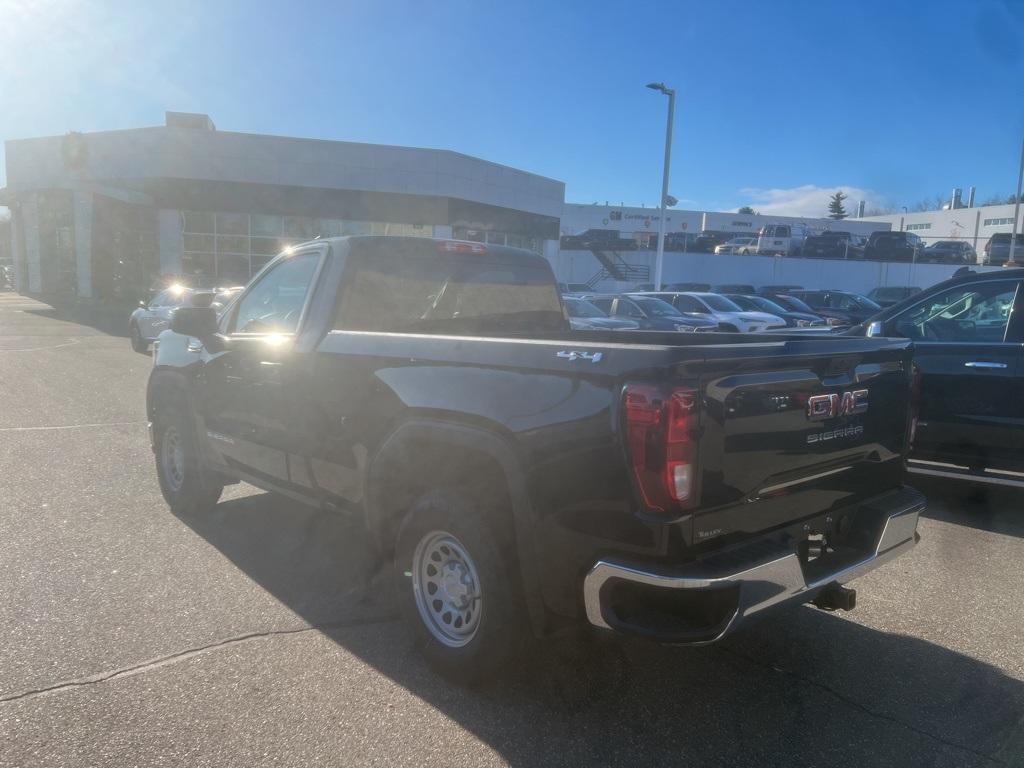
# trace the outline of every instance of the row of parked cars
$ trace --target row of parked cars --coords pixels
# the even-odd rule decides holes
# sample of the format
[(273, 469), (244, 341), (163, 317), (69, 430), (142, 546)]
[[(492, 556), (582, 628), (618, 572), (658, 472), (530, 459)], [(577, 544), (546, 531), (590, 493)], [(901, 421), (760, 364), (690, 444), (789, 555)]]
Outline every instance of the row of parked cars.
[[(665, 251), (712, 252), (717, 255), (784, 255), (794, 257), (953, 264), (960, 265), (1002, 265), (1009, 259), (1010, 233), (996, 233), (987, 241), (980, 256), (969, 242), (953, 239), (941, 240), (928, 244), (913, 231), (876, 231), (867, 236), (839, 230), (804, 234), (805, 230), (784, 225), (767, 225), (759, 233), (748, 235), (707, 230), (699, 233), (672, 233), (666, 235)], [(656, 247), (656, 237), (651, 236), (641, 241), (614, 230), (588, 230), (582, 234), (562, 237), (561, 247), (567, 249), (584, 249), (606, 251), (628, 251)], [(1024, 260), (1024, 237), (1018, 236), (1018, 247)]]
[(663, 330), (683, 332), (759, 332), (785, 329), (840, 330), (862, 323), (883, 309), (920, 292), (917, 286), (889, 286), (876, 288), (866, 295), (839, 289), (807, 289), (797, 285), (765, 285), (758, 289), (749, 284), (711, 284), (691, 282), (671, 284), (656, 292), (652, 284), (641, 284), (632, 291), (619, 294), (593, 292), (585, 284), (561, 283), (560, 288), (573, 328), (580, 330), (612, 329), (619, 330)]
[(846, 291), (832, 290), (809, 291), (794, 285), (768, 285), (756, 290), (753, 285), (733, 284), (713, 286), (697, 283), (675, 283), (658, 292), (650, 285), (639, 285), (634, 291), (616, 294), (565, 290), (585, 286), (563, 285), (563, 298), (573, 328), (579, 330), (613, 329), (622, 330), (662, 330), (682, 332), (701, 332), (716, 331), (750, 333), (791, 329), (808, 329), (818, 331), (847, 327), (863, 321), (881, 309), (880, 305), (866, 297)]

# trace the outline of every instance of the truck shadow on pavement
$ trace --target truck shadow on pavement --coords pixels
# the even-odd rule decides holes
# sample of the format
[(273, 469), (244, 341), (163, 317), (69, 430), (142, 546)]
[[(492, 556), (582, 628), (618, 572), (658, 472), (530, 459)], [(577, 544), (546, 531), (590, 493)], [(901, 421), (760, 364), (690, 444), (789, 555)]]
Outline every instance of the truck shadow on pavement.
[(931, 505), (926, 511), (925, 516), (938, 520), (967, 526), (984, 531), (1024, 538), (1024, 489), (968, 482), (958, 480), (917, 476), (911, 478), (911, 483), (930, 498), (937, 499), (954, 500), (956, 504)]
[(347, 651), (440, 711), (514, 765), (646, 764), (815, 765), (1024, 765), (1024, 685), (990, 665), (920, 639), (865, 627), (845, 618), (804, 607), (767, 619), (721, 644), (702, 648), (666, 648), (639, 641), (596, 638), (585, 630), (537, 644), (507, 678), (480, 689), (458, 688), (437, 677), (421, 660), (397, 619), (387, 568), (377, 562), (363, 526), (335, 513), (312, 510), (268, 493), (222, 502), (210, 517), (183, 521), (269, 592)]
[(54, 320), (72, 326), (86, 326), (107, 335), (128, 338), (129, 318), (135, 306), (124, 305), (104, 306), (99, 305), (95, 306), (77, 305), (72, 303), (62, 304), (57, 302), (44, 304), (42, 299), (30, 297), (40, 302), (40, 307), (23, 310), (27, 315)]

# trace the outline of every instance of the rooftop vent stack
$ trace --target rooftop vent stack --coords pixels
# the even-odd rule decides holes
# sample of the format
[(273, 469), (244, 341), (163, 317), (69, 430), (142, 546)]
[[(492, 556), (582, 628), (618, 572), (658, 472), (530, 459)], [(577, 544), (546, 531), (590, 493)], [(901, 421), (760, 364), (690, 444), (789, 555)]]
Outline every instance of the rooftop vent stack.
[(951, 210), (956, 210), (962, 207), (961, 197), (962, 198), (962, 188), (954, 188), (950, 207)]
[(860, 200), (858, 204), (857, 211), (857, 218), (863, 218), (865, 214), (865, 206), (866, 204), (864, 200)]
[(975, 204), (976, 187), (972, 185), (969, 189), (967, 207), (969, 208), (973, 208)]
[(165, 114), (165, 126), (170, 127), (185, 128), (192, 129), (212, 131), (216, 130), (214, 123), (208, 115), (200, 113), (195, 113), (175, 112), (167, 111)]

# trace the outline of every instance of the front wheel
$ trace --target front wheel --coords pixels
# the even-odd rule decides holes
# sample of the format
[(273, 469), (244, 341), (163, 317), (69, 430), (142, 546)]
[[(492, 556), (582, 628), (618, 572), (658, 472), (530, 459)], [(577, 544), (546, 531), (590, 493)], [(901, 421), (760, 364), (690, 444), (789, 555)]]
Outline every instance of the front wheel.
[(145, 353), (148, 349), (149, 344), (142, 336), (138, 325), (132, 322), (130, 326), (130, 342), (132, 350), (138, 353)]
[(166, 401), (158, 405), (153, 425), (156, 466), (161, 493), (174, 513), (186, 516), (202, 515), (211, 512), (222, 493), (224, 485), (210, 478), (208, 473), (203, 473), (196, 432), (191, 411), (183, 395), (176, 392), (168, 395)]
[(510, 535), (502, 536), (491, 511), (479, 509), (470, 499), (451, 491), (433, 491), (420, 498), (408, 513), (397, 535), (394, 569), (400, 607), (416, 643), (430, 665), (446, 677), (464, 684), (480, 683), (505, 668), (522, 648), (526, 622), (512, 565), (515, 561)]

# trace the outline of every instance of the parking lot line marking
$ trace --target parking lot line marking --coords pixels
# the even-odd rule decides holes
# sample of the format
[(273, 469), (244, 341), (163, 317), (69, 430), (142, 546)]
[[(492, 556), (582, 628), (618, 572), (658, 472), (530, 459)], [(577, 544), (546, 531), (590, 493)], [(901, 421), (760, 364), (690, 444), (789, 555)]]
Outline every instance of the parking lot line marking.
[(0, 432), (14, 432), (47, 431), (101, 427), (124, 426), (147, 424), (145, 420), (137, 421), (98, 423), (66, 425), (45, 426), (23, 427), (0, 427)]

